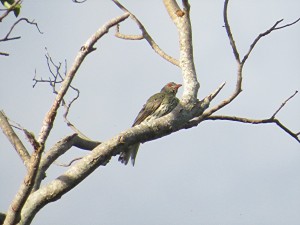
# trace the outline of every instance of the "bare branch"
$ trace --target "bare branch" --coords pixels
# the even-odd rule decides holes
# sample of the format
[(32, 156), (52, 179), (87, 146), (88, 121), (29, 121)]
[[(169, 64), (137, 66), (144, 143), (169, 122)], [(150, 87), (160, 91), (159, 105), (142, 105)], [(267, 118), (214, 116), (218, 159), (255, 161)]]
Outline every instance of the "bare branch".
[(269, 34), (273, 31), (274, 31), (277, 25), (283, 21), (283, 19), (279, 20), (271, 27), (271, 28), (264, 32), (258, 35), (256, 39), (254, 40), (250, 46), (250, 48), (243, 58), (242, 63), (243, 64), (245, 63), (250, 54), (254, 48), (255, 46), (261, 38)]
[(215, 116), (210, 116), (205, 119), (206, 120), (222, 120), (238, 122), (254, 124), (265, 124), (274, 123), (291, 136), (295, 139), (300, 143), (300, 140), (298, 136), (299, 134), (293, 132), (285, 126), (277, 119), (272, 117), (267, 119), (252, 119), (240, 117), (232, 116), (214, 115)]
[(294, 138), (300, 143), (299, 134), (300, 133), (293, 132), (288, 128), (284, 125), (277, 119), (275, 117), (281, 109), (285, 106), (287, 102), (293, 98), (298, 92), (299, 91), (295, 91), (295, 93), (285, 100), (281, 105), (270, 118), (266, 119), (252, 119), (240, 117), (232, 116), (217, 115), (213, 116), (206, 117), (204, 120), (225, 120), (238, 122), (255, 124), (259, 124), (274, 123), (287, 133)]
[(228, 13), (228, 4), (229, 0), (225, 0), (224, 5), (223, 13), (223, 17), (225, 25), (226, 32), (230, 42), (234, 55), (237, 62), (239, 64), (241, 63), (239, 53), (234, 40), (233, 35), (231, 31), (230, 24), (229, 26), (227, 11)]
[(126, 13), (118, 17), (111, 20), (102, 27), (93, 35), (92, 35), (81, 49), (77, 56), (73, 65), (64, 80), (53, 104), (51, 108), (47, 114), (44, 119), (43, 124), (38, 140), (39, 147), (35, 150), (31, 157), (30, 162), (30, 166), (27, 175), (26, 175), (23, 183), (20, 188), (7, 213), (4, 225), (14, 224), (20, 219), (19, 215), (24, 205), (34, 186), (36, 178), (38, 171), (41, 155), (45, 147), (45, 142), (51, 131), (56, 115), (58, 109), (70, 85), (72, 80), (81, 64), (86, 56), (91, 52), (95, 50), (94, 45), (102, 36), (108, 32), (110, 28), (123, 21), (130, 16)]
[(255, 46), (261, 38), (267, 35), (276, 30), (282, 29), (295, 24), (300, 21), (300, 18), (295, 21), (291, 23), (278, 27), (277, 27), (283, 20), (283, 19), (276, 21), (276, 23), (270, 28), (266, 31), (258, 35), (256, 39), (254, 40), (250, 46), (250, 48), (246, 54), (245, 55), (242, 61), (242, 64), (244, 64), (252, 51), (253, 50)]
[(59, 163), (55, 161), (54, 164), (55, 164), (62, 167), (69, 167), (75, 162), (82, 159), (84, 157), (79, 157), (77, 158), (76, 158), (72, 160), (68, 163), (67, 164), (61, 163)]
[(11, 27), (9, 31), (4, 38), (0, 39), (0, 42), (13, 40), (22, 38), (20, 36), (14, 37), (9, 37), (13, 30), (16, 26), (16, 25), (22, 21), (24, 21), (28, 23), (29, 24), (36, 26), (36, 27), (40, 34), (43, 34), (39, 28), (37, 23), (33, 21), (30, 21), (26, 18), (21, 18), (15, 22)]
[(228, 10), (228, 4), (229, 0), (225, 0), (224, 4), (223, 17), (227, 34), (228, 37), (236, 60), (238, 64), (237, 69), (237, 76), (236, 87), (232, 95), (226, 99), (216, 106), (208, 110), (196, 120), (199, 122), (201, 121), (206, 117), (207, 117), (211, 115), (215, 112), (229, 104), (231, 102), (241, 93), (242, 89), (243, 71), (243, 67), (245, 63), (251, 52), (259, 40), (270, 33), (274, 30), (279, 29), (281, 29), (285, 27), (290, 26), (298, 22), (300, 19), (297, 20), (292, 23), (286, 25), (281, 27), (277, 27), (277, 26), (282, 20), (277, 21), (271, 28), (263, 33), (262, 33), (255, 39), (251, 45), (249, 50), (244, 57), (242, 61), (240, 61), (240, 56), (236, 45), (233, 36), (229, 23), (228, 18), (227, 12)]
[(19, 220), (20, 218), (20, 214), (23, 207), (33, 188), (35, 179), (38, 172), (39, 164), (41, 157), (43, 148), (39, 145), (37, 147), (34, 151), (30, 159), (30, 161), (28, 171), (25, 177), (23, 182), (20, 187), (7, 212), (6, 217), (6, 218), (3, 224), (6, 225), (16, 224)]
[(298, 92), (296, 89), (295, 93), (285, 100), (281, 105), (271, 117), (271, 118), (275, 118), (275, 117), (280, 110), (284, 107), (287, 102), (295, 96)]
[[(35, 75), (33, 79), (34, 82), (33, 87), (33, 88), (39, 83), (49, 83), (49, 84), (52, 88), (53, 93), (55, 94), (59, 93), (58, 92), (57, 84), (61, 84), (64, 80), (67, 72), (67, 62), (65, 59), (65, 68), (64, 75), (61, 74), (62, 64), (61, 62), (57, 63), (55, 63), (46, 48), (46, 53), (45, 55), (48, 68), (52, 76), (47, 79), (42, 79), (44, 78), (37, 79), (36, 71), (35, 70)], [(79, 92), (78, 89), (70, 85), (70, 88), (74, 90), (76, 91), (74, 92)]]
[(197, 98), (199, 87), (200, 89), (200, 84), (198, 81), (194, 62), (193, 45), (192, 34), (192, 30), (190, 18), (189, 5), (188, 1), (183, 1), (184, 8), (180, 10), (180, 8), (175, 0), (162, 0), (168, 13), (173, 22), (176, 26), (177, 30), (179, 34), (180, 60), (180, 66), (183, 78), (183, 84), (184, 88), (182, 97), (181, 102), (187, 105), (192, 105), (199, 100)]
[(119, 27), (120, 29), (119, 23), (116, 27), (116, 31), (115, 36), (121, 39), (128, 40), (140, 40), (144, 39), (144, 36), (142, 35), (127, 35), (120, 33)]
[(0, 126), (3, 132), (6, 136), (10, 142), (14, 147), (20, 157), (23, 161), (27, 168), (29, 168), (29, 164), (30, 156), (27, 150), (20, 139), (19, 138), (14, 131), (9, 123), (7, 118), (3, 111), (0, 111)]
[(173, 64), (177, 66), (179, 66), (179, 61), (170, 56), (161, 49), (152, 38), (147, 31), (141, 22), (137, 19), (135, 15), (133, 14), (120, 3), (116, 0), (112, 0), (119, 8), (125, 12), (130, 14), (130, 18), (137, 24), (139, 28), (142, 32), (142, 35), (140, 36), (124, 35), (119, 33), (119, 30), (117, 30), (116, 37), (120, 37), (124, 39), (131, 40), (140, 40), (142, 39), (138, 39), (142, 36), (149, 44), (156, 53), (166, 60)]
[(47, 114), (44, 119), (42, 128), (38, 139), (39, 143), (43, 146), (52, 128), (56, 115), (58, 109), (75, 75), (81, 64), (86, 56), (90, 53), (95, 50), (94, 46), (99, 39), (108, 32), (110, 28), (114, 26), (123, 21), (129, 17), (129, 13), (122, 14), (123, 15), (111, 20), (102, 27), (94, 34), (93, 34), (81, 48), (75, 59), (74, 63), (69, 71), (66, 76), (62, 84), (60, 89), (57, 94), (56, 98), (51, 108)]
[[(35, 77), (33, 79), (34, 83), (33, 87), (34, 87), (39, 83), (49, 83), (52, 88), (53, 92), (53, 93), (57, 94), (58, 93), (57, 88), (57, 84), (61, 84), (64, 80), (67, 73), (67, 63), (65, 59), (65, 68), (64, 77), (61, 73), (62, 65), (62, 63), (55, 63), (46, 48), (47, 52), (45, 56), (46, 56), (47, 64), (49, 70), (53, 78), (49, 77), (50, 78), (46, 80), (47, 79), (38, 79), (36, 78), (36, 74), (35, 72)], [(66, 123), (71, 129), (83, 138), (87, 140), (92, 141), (86, 136), (69, 121), (67, 117), (70, 111), (70, 109), (73, 103), (79, 98), (80, 94), (80, 93), (79, 89), (75, 88), (74, 86), (70, 85), (70, 88), (75, 91), (75, 95), (72, 100), (68, 103), (66, 101), (63, 97), (62, 102), (63, 107), (64, 105), (65, 111), (63, 115), (63, 116)]]
[[(36, 78), (36, 74), (35, 72), (35, 77), (33, 79), (34, 83), (33, 87), (34, 87), (39, 83), (49, 83), (52, 88), (53, 93), (56, 94), (58, 93), (57, 88), (57, 84), (61, 84), (64, 80), (67, 73), (67, 63), (65, 59), (65, 68), (64, 77), (61, 73), (62, 65), (62, 63), (55, 63), (50, 55), (48, 51), (47, 51), (46, 55), (47, 65), (50, 72), (52, 76), (52, 79), (50, 76), (47, 80), (40, 78), (42, 79), (38, 79)], [(62, 102), (63, 107), (64, 105), (65, 111), (63, 115), (64, 119), (67, 124), (71, 129), (82, 137), (88, 139), (85, 135), (78, 130), (68, 119), (67, 117), (69, 113), (71, 107), (74, 102), (78, 99), (80, 95), (80, 91), (72, 85), (70, 85), (70, 88), (76, 92), (75, 97), (68, 103), (66, 103), (66, 101), (63, 97)]]
[(298, 18), (298, 19), (291, 23), (278, 27), (275, 28), (275, 30), (281, 29), (287, 27), (291, 26), (295, 24), (300, 21), (300, 18)]
[(74, 146), (83, 150), (87, 150), (91, 151), (92, 150), (96, 147), (102, 143), (100, 142), (94, 141), (80, 137), (78, 134), (73, 134), (71, 135), (66, 137), (59, 141), (48, 151), (45, 154), (42, 158), (39, 169), (34, 188), (35, 191), (39, 188), (42, 181), (45, 177), (45, 173), (55, 160), (65, 153)]

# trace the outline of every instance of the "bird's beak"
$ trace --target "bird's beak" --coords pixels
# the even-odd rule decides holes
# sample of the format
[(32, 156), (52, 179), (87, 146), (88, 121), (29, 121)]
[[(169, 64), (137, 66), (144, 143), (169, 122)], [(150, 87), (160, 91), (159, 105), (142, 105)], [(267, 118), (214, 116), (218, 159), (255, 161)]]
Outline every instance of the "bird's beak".
[(183, 85), (181, 84), (177, 84), (176, 86), (177, 90)]

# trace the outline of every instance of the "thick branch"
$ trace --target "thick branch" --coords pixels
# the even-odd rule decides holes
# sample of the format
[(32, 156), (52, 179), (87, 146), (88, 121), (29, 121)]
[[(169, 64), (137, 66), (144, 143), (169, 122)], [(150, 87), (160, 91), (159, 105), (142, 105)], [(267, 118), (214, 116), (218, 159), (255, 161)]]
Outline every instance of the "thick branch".
[(180, 8), (175, 0), (163, 0), (165, 6), (172, 20), (176, 26), (179, 34), (180, 54), (180, 67), (182, 71), (184, 88), (182, 99), (182, 103), (183, 102), (188, 105), (191, 103), (191, 105), (197, 100), (197, 96), (200, 85), (198, 81), (194, 63), (193, 50), (192, 30), (191, 26), (190, 15), (190, 8), (189, 4), (187, 0), (183, 2), (184, 8), (180, 10)]
[(11, 204), (7, 212), (5, 221), (4, 221), (3, 225), (9, 225), (17, 223), (20, 219), (20, 214), (23, 207), (33, 188), (35, 179), (38, 171), (39, 163), (41, 158), (42, 152), (42, 148), (43, 147), (39, 146), (38, 147), (33, 153), (30, 159), (30, 163), (29, 165), (28, 172), (25, 177), (23, 182), (20, 187)]
[(36, 190), (40, 187), (41, 182), (45, 177), (45, 173), (47, 170), (55, 160), (66, 152), (74, 146), (85, 150), (92, 150), (102, 142), (90, 141), (92, 140), (87, 140), (78, 136), (77, 134), (73, 134), (73, 135), (68, 136), (58, 142), (48, 151), (45, 154), (42, 158), (39, 168), (39, 172), (37, 177), (36, 180), (34, 189)]
[[(145, 142), (163, 137), (181, 129), (185, 129), (184, 123), (195, 114), (199, 115), (208, 107), (209, 101), (208, 99), (214, 97), (224, 85), (221, 85), (218, 89), (208, 96), (196, 106), (192, 111), (188, 112), (180, 106), (177, 107), (178, 109), (167, 115), (148, 124), (142, 124), (129, 129), (121, 133), (107, 141), (103, 142), (93, 149), (89, 154), (84, 157), (74, 165), (69, 168), (65, 173), (47, 185), (42, 187), (31, 195), (22, 211), (23, 224), (29, 223), (37, 212), (44, 206), (50, 202), (55, 201), (67, 192), (72, 189), (97, 168), (101, 165), (106, 165), (112, 157), (118, 154), (127, 146), (139, 142)], [(47, 153), (44, 158), (46, 161), (40, 164), (46, 167), (43, 170), (53, 162), (60, 154), (71, 146), (69, 140), (66, 149), (63, 145), (59, 144), (60, 148), (63, 147), (64, 151), (55, 147)], [(75, 137), (69, 137), (73, 139)]]
[(12, 128), (8, 121), (6, 116), (3, 111), (0, 111), (0, 126), (3, 132), (6, 136), (10, 142), (14, 147), (18, 154), (20, 156), (27, 168), (29, 168), (29, 164), (30, 156), (27, 150), (21, 141)]

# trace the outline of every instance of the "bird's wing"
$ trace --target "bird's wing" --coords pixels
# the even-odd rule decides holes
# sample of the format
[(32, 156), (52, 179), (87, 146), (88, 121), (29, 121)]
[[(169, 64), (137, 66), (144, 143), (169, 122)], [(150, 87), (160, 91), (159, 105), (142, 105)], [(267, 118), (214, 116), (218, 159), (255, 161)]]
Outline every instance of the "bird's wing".
[(161, 104), (163, 100), (164, 96), (162, 93), (157, 93), (149, 98), (146, 103), (141, 110), (135, 120), (132, 126), (135, 126), (139, 124), (144, 121), (147, 117), (154, 113), (159, 107)]

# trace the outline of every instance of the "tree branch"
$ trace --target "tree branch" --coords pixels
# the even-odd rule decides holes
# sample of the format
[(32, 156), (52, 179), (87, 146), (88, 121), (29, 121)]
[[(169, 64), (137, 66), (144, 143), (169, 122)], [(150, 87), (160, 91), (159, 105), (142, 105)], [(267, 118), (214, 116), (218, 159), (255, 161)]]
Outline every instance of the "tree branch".
[(74, 63), (63, 82), (54, 102), (51, 108), (44, 118), (43, 125), (37, 142), (38, 146), (34, 151), (30, 159), (30, 166), (26, 175), (24, 181), (14, 199), (8, 210), (4, 224), (9, 225), (17, 223), (20, 219), (19, 215), (24, 206), (25, 202), (27, 203), (28, 198), (34, 186), (41, 158), (41, 155), (44, 149), (46, 140), (49, 135), (53, 125), (56, 115), (58, 109), (70, 85), (72, 80), (81, 64), (86, 56), (91, 52), (95, 50), (94, 45), (100, 38), (108, 32), (110, 28), (123, 21), (130, 16), (126, 13), (118, 17), (111, 20), (102, 27), (93, 35), (92, 35), (80, 50), (80, 51), (75, 59)]
[(225, 0), (224, 4), (223, 13), (223, 17), (228, 38), (229, 38), (230, 44), (232, 48), (233, 53), (238, 64), (240, 64), (241, 63), (239, 53), (235, 43), (234, 38), (232, 33), (231, 28), (228, 21), (228, 6), (229, 0)]
[(144, 36), (142, 35), (127, 35), (120, 33), (120, 26), (119, 23), (116, 27), (116, 29), (115, 36), (121, 39), (128, 40), (140, 40), (144, 39)]
[(42, 158), (39, 168), (39, 172), (35, 183), (34, 190), (36, 190), (39, 188), (42, 181), (45, 177), (45, 174), (47, 170), (56, 159), (65, 153), (74, 146), (79, 146), (82, 148), (89, 149), (89, 150), (94, 148), (95, 147), (100, 144), (100, 142), (96, 143), (87, 143), (81, 138), (76, 134), (72, 134), (72, 135), (66, 137), (58, 142), (48, 151), (45, 154)]
[(204, 120), (222, 120), (238, 122), (254, 124), (265, 124), (274, 123), (291, 136), (300, 143), (299, 134), (293, 132), (284, 125), (277, 119), (272, 117), (267, 119), (254, 119), (239, 117), (233, 116), (215, 115), (214, 116), (210, 116)]
[[(224, 119), (242, 122), (250, 122), (250, 119), (237, 117), (215, 116), (210, 116), (215, 112), (228, 104), (237, 97), (242, 90), (242, 73), (244, 64), (251, 51), (246, 54), (241, 63), (239, 54), (232, 35), (227, 16), (227, 6), (229, 0), (225, 0), (224, 11), (224, 19), (226, 31), (231, 44), (233, 52), (238, 63), (236, 87), (232, 95), (223, 101), (218, 105), (204, 112), (211, 102), (218, 94), (226, 83), (221, 84), (217, 89), (201, 101), (197, 100), (197, 94), (199, 86), (195, 69), (193, 56), (192, 35), (190, 16), (190, 5), (188, 0), (182, 0), (183, 5), (183, 9), (180, 8), (175, 0), (164, 0), (165, 6), (177, 28), (179, 33), (180, 51), (180, 59), (178, 64), (182, 70), (185, 88), (182, 100), (177, 108), (171, 113), (163, 117), (148, 123), (141, 124), (122, 132), (109, 140), (102, 143), (90, 141), (83, 138), (76, 134), (68, 136), (51, 148), (41, 160), (41, 154), (44, 149), (44, 145), (51, 130), (60, 104), (64, 102), (64, 97), (71, 84), (72, 80), (81, 64), (87, 55), (91, 52), (95, 50), (94, 45), (110, 28), (123, 21), (130, 16), (138, 25), (142, 31), (143, 37), (150, 43), (152, 39), (143, 26), (133, 15), (116, 0), (111, 0), (127, 13), (108, 22), (93, 35), (88, 40), (81, 49), (74, 61), (73, 65), (63, 80), (61, 87), (51, 108), (45, 117), (38, 141), (39, 146), (35, 145), (35, 151), (30, 160), (30, 168), (25, 180), (8, 212), (5, 224), (12, 224), (18, 220), (18, 214), (22, 208), (22, 224), (26, 224), (30, 222), (38, 211), (48, 203), (55, 201), (72, 189), (77, 185), (97, 168), (102, 165), (106, 165), (112, 157), (118, 154), (125, 148), (137, 142), (145, 142), (166, 136), (182, 129), (186, 129), (197, 125), (204, 120)], [(83, 149), (93, 150), (65, 172), (54, 180), (40, 188), (40, 185), (45, 173), (51, 164), (61, 155), (71, 148), (73, 145)], [(294, 133), (287, 128), (278, 120), (274, 118), (282, 108), (296, 93), (285, 101), (281, 107), (275, 112), (271, 118), (262, 120), (258, 123), (275, 123), (282, 129), (294, 137), (299, 142), (299, 133)], [(32, 192), (34, 181), (35, 179), (35, 192)], [(67, 121), (68, 109), (64, 116)], [(252, 124), (259, 120), (252, 120)], [(38, 167), (40, 172), (36, 173)]]
[(281, 27), (277, 27), (277, 26), (282, 20), (277, 21), (271, 28), (264, 32), (259, 35), (258, 36), (253, 42), (250, 47), (249, 51), (244, 56), (242, 61), (240, 61), (240, 59), (239, 52), (235, 43), (233, 35), (229, 24), (227, 12), (228, 10), (228, 4), (229, 0), (225, 0), (224, 4), (223, 17), (225, 25), (225, 27), (232, 49), (233, 52), (238, 65), (237, 66), (237, 73), (236, 86), (231, 96), (224, 100), (216, 106), (208, 110), (202, 115), (198, 118), (193, 121), (193, 126), (197, 124), (197, 122), (199, 123), (205, 118), (211, 115), (215, 112), (224, 107), (233, 101), (242, 91), (243, 69), (244, 64), (246, 63), (247, 59), (257, 43), (261, 38), (269, 34), (274, 30), (279, 29), (281, 29), (285, 27), (290, 26), (298, 22), (300, 19), (297, 20), (292, 23), (286, 25)]
[(299, 91), (295, 91), (295, 93), (286, 99), (275, 112), (270, 118), (266, 119), (252, 119), (240, 117), (232, 116), (228, 116), (220, 115), (210, 116), (204, 119), (207, 120), (225, 120), (238, 122), (256, 124), (261, 124), (274, 123), (287, 133), (294, 138), (300, 143), (299, 134), (300, 133), (293, 132), (288, 128), (284, 125), (277, 119), (275, 117), (281, 109), (285, 106), (287, 102), (293, 98), (298, 92)]
[(282, 103), (281, 105), (271, 117), (271, 118), (275, 118), (275, 117), (278, 113), (285, 105), (288, 101), (292, 99), (298, 92), (297, 90), (293, 93), (295, 94), (293, 94)]
[[(124, 131), (107, 141), (97, 145), (93, 150), (74, 165), (69, 168), (66, 172), (53, 181), (34, 192), (31, 195), (23, 209), (22, 214), (23, 223), (27, 223), (31, 221), (36, 213), (44, 206), (49, 203), (58, 199), (67, 192), (74, 188), (77, 185), (97, 168), (102, 165), (106, 165), (112, 157), (120, 153), (125, 148), (128, 146), (138, 142), (144, 143), (156, 139), (160, 138), (182, 129), (185, 129), (185, 124), (187, 119), (186, 115), (186, 111), (179, 107), (179, 109), (163, 117), (148, 123), (143, 124), (127, 129), (129, 130)], [(43, 171), (60, 155), (67, 149), (74, 145), (71, 141), (67, 141), (68, 145), (59, 144), (64, 150), (55, 147), (47, 153), (43, 159), (47, 160), (47, 163), (42, 161), (41, 166), (44, 165)], [(209, 105), (208, 99), (217, 94), (224, 85), (223, 83), (218, 89), (209, 95), (202, 101), (198, 105), (199, 108), (196, 111), (202, 110), (202, 113)]]
[(48, 169), (52, 164), (56, 160), (70, 149), (73, 147), (76, 147), (84, 150), (88, 150), (90, 151), (97, 147), (101, 142), (94, 141), (81, 137), (77, 134), (73, 134), (64, 138), (58, 142), (48, 151), (45, 154), (42, 158), (40, 163), (39, 170), (35, 183), (34, 190), (37, 190), (40, 186), (42, 181), (46, 176), (46, 172)]
[(134, 14), (133, 14), (126, 8), (120, 3), (116, 0), (112, 0), (121, 10), (125, 12), (130, 14), (130, 18), (137, 24), (139, 28), (142, 32), (142, 35), (125, 35), (120, 33), (119, 30), (119, 26), (117, 26), (116, 34), (115, 35), (116, 37), (128, 40), (138, 40), (145, 39), (156, 53), (166, 60), (173, 64), (177, 66), (179, 66), (179, 61), (174, 58), (170, 56), (161, 49), (152, 38), (147, 31), (143, 25), (137, 18)]
[(197, 101), (197, 96), (200, 85), (198, 81), (194, 63), (193, 48), (192, 31), (190, 17), (190, 9), (189, 11), (190, 6), (187, 0), (183, 2), (184, 7), (182, 11), (175, 0), (163, 0), (166, 9), (170, 17), (176, 26), (179, 34), (180, 56), (180, 67), (182, 71), (184, 88), (183, 95), (181, 101), (183, 103), (189, 108), (191, 106)]
[(282, 29), (292, 25), (295, 24), (300, 21), (300, 18), (295, 21), (291, 23), (284, 25), (280, 27), (276, 27), (283, 21), (283, 19), (276, 21), (274, 25), (266, 31), (262, 33), (260, 33), (252, 43), (248, 51), (243, 58), (242, 63), (243, 64), (244, 64), (252, 51), (260, 39), (265, 36), (276, 30)]
[(20, 36), (14, 37), (9, 37), (13, 30), (16, 26), (16, 25), (22, 21), (24, 21), (28, 23), (29, 24), (36, 26), (36, 27), (40, 34), (43, 34), (39, 28), (37, 23), (33, 21), (30, 21), (26, 18), (21, 18), (15, 22), (11, 27), (9, 31), (4, 38), (0, 39), (0, 42), (13, 40), (22, 38)]
[(54, 120), (55, 120), (56, 114), (61, 102), (62, 102), (63, 98), (67, 91), (76, 73), (84, 59), (88, 54), (95, 50), (94, 46), (97, 41), (104, 35), (108, 32), (110, 28), (125, 20), (125, 19), (129, 17), (129, 13), (122, 14), (123, 15), (111, 20), (102, 27), (93, 35), (92, 35), (80, 50), (75, 59), (74, 63), (69, 71), (66, 76), (64, 80), (53, 104), (51, 108), (44, 118), (43, 125), (38, 139), (39, 143), (43, 146), (52, 128)]
[(30, 155), (25, 147), (22, 142), (16, 134), (9, 123), (7, 118), (3, 111), (0, 111), (0, 126), (4, 134), (5, 134), (7, 138), (14, 147), (20, 157), (25, 165), (26, 165), (26, 168), (29, 168)]
[(23, 182), (20, 187), (11, 204), (7, 212), (5, 220), (3, 224), (4, 225), (9, 225), (18, 223), (20, 219), (20, 215), (21, 211), (33, 188), (35, 179), (38, 172), (39, 163), (41, 158), (42, 152), (42, 147), (37, 145), (37, 149), (35, 149), (30, 159), (30, 161), (28, 171), (25, 177)]

